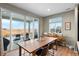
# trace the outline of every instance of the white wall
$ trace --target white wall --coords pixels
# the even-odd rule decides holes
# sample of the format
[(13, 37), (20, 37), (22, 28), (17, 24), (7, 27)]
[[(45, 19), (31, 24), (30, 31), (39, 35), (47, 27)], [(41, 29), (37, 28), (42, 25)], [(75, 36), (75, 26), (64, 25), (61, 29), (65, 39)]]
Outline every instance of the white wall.
[[(49, 16), (44, 19), (44, 32), (48, 32), (49, 30), (49, 24), (48, 23), (49, 19), (56, 17), (61, 16), (63, 20), (62, 23), (62, 32), (64, 36), (67, 41), (67, 44), (70, 45), (75, 48), (76, 40), (77, 42), (76, 36), (75, 34), (77, 33), (75, 32), (76, 30), (75, 26), (76, 28), (75, 23), (76, 25), (75, 20), (75, 14), (74, 10), (71, 11), (62, 13)], [(65, 22), (71, 22), (71, 30), (65, 30)]]
[[(73, 46), (74, 47), (76, 39), (75, 38), (75, 24), (74, 19), (75, 21), (74, 15), (75, 17), (74, 11), (70, 11), (70, 12), (63, 14), (62, 18), (63, 16), (63, 25), (62, 23), (63, 27), (62, 29), (63, 33), (63, 36), (64, 34), (65, 38), (68, 42), (67, 41), (68, 44)], [(71, 30), (65, 30), (65, 22), (71, 22)]]

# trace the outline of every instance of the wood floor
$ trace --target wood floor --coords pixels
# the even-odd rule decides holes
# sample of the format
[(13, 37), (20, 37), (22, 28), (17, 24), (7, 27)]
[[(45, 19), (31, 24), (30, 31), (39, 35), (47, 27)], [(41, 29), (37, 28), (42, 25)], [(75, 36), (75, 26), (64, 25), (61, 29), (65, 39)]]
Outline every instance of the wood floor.
[[(78, 53), (73, 51), (73, 50), (70, 49), (66, 47), (58, 46), (58, 50), (56, 50), (58, 51), (54, 50), (54, 53), (55, 51), (54, 56), (78, 56)], [(19, 56), (18, 52), (19, 54), (19, 49), (17, 49), (13, 51), (7, 53), (6, 56)], [(26, 52), (26, 54), (22, 56), (30, 56), (28, 55), (30, 54)], [(49, 56), (51, 56), (51, 54), (46, 55)], [(21, 53), (24, 53), (24, 49), (23, 52)]]

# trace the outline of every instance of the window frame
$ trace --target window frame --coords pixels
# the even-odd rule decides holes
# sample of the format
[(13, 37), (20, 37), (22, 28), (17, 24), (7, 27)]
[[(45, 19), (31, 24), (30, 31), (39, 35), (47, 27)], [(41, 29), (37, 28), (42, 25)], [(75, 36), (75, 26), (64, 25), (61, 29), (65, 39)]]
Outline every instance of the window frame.
[[(62, 32), (62, 25), (63, 27), (62, 23), (63, 21), (62, 16), (56, 16), (58, 17), (50, 18), (49, 21), (49, 32), (53, 32), (50, 30), (50, 24), (56, 23), (61, 23), (61, 34)], [(57, 21), (60, 17), (61, 19), (61, 21), (59, 21), (53, 22), (53, 20), (57, 19)], [(59, 33), (57, 32), (56, 31), (56, 24), (55, 25), (55, 33)], [(52, 22), (50, 22), (51, 19)]]

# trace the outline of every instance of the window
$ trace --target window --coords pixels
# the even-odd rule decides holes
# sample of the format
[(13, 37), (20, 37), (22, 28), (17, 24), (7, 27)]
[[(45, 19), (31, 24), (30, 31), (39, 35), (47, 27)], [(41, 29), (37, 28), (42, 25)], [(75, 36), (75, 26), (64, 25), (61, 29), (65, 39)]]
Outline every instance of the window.
[(61, 33), (62, 23), (62, 17), (57, 17), (55, 18), (49, 19), (49, 32), (52, 32)]
[(40, 19), (36, 18), (34, 20), (34, 37), (35, 39), (39, 37), (39, 20)]
[(28, 16), (26, 18), (26, 33), (29, 33), (29, 36), (32, 40), (32, 38), (36, 39), (39, 38), (39, 18), (35, 18)]
[(1, 25), (0, 26), (3, 28), (1, 30), (2, 34), (1, 32), (2, 37), (1, 35), (2, 40), (2, 44), (0, 45), (4, 46), (2, 48), (3, 51), (10, 51), (10, 43), (8, 42), (11, 42), (11, 38), (10, 27), (10, 12), (6, 10), (3, 10), (2, 8), (1, 15), (2, 13), (1, 18)]
[(11, 35), (12, 45), (12, 50), (17, 49), (15, 48), (19, 48), (17, 47), (19, 46), (14, 43), (22, 42), (24, 38), (24, 16), (16, 13), (12, 13), (13, 15), (12, 16), (12, 20), (11, 27), (12, 25), (11, 30), (12, 32), (11, 33), (12, 37)]

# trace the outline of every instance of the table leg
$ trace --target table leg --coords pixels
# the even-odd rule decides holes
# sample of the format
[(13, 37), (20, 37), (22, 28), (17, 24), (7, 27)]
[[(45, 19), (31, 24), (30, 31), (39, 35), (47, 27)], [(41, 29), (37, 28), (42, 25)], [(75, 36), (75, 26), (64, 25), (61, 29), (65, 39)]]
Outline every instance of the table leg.
[(22, 53), (21, 47), (20, 45), (19, 48), (19, 56), (21, 56), (21, 51)]
[(55, 41), (56, 43), (56, 51), (57, 49), (57, 41)]
[(53, 49), (57, 51), (57, 41), (55, 39), (55, 49)]
[(79, 56), (79, 52), (78, 50), (78, 54)]
[(77, 51), (79, 57), (79, 50), (77, 45)]
[(36, 51), (34, 51), (33, 53), (32, 51), (32, 56), (35, 56), (36, 55)]

